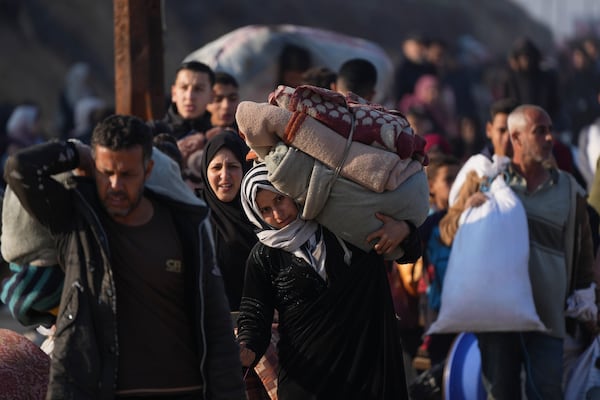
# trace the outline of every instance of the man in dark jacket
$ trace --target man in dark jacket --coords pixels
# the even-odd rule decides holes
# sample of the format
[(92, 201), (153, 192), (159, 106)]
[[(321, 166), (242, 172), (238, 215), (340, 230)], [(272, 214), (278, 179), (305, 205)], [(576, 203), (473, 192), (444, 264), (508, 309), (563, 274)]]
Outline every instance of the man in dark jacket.
[(155, 135), (161, 133), (169, 133), (179, 139), (195, 133), (204, 133), (212, 127), (211, 114), (207, 110), (207, 105), (213, 101), (213, 87), (215, 83), (215, 75), (211, 68), (202, 62), (190, 61), (180, 65), (175, 74), (175, 78), (171, 88), (171, 102), (165, 116), (162, 120), (151, 122)]
[[(64, 288), (56, 323), (55, 346), (51, 367), (48, 398), (73, 399), (107, 399), (130, 396), (155, 396), (172, 399), (245, 399), (239, 359), (221, 276), (215, 261), (206, 207), (179, 203), (144, 189), (144, 183), (152, 171), (152, 133), (144, 122), (135, 117), (116, 115), (103, 120), (95, 129), (92, 138), (92, 149), (75, 142), (51, 142), (28, 148), (17, 153), (6, 162), (5, 177), (25, 209), (49, 230), (56, 242), (59, 262), (65, 273)], [(69, 190), (51, 176), (76, 168), (85, 171), (95, 179), (76, 178)]]

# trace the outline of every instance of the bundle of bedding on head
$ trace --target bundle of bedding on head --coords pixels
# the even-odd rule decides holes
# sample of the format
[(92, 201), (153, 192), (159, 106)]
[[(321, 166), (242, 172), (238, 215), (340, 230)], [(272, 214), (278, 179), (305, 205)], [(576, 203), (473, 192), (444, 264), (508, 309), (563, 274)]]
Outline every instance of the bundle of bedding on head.
[(340, 175), (376, 192), (396, 189), (406, 177), (405, 169), (413, 159), (425, 164), (424, 139), (414, 134), (405, 118), (398, 112), (385, 110), (382, 106), (367, 102), (359, 97), (346, 97), (336, 92), (311, 86), (301, 86), (295, 89), (281, 86), (270, 96), (270, 103), (240, 102), (235, 116), (240, 130), (249, 146), (261, 160), (277, 142), (281, 140), (317, 159), (333, 170), (341, 166)]
[[(381, 227), (382, 223), (374, 216), (377, 211), (399, 220), (406, 220), (419, 227), (428, 214), (429, 191), (423, 167), (427, 160), (424, 154), (424, 140), (413, 133), (403, 115), (355, 97), (345, 97), (335, 92), (310, 86), (301, 86), (296, 89), (280, 86), (270, 97), (270, 103), (241, 102), (238, 107), (236, 118), (240, 132), (259, 160), (266, 163), (270, 179), (275, 187), (292, 197), (302, 205), (302, 218), (316, 220), (343, 239), (364, 250), (370, 250), (373, 244), (365, 241), (366, 236)], [(404, 252), (399, 248), (385, 258), (397, 260)]]

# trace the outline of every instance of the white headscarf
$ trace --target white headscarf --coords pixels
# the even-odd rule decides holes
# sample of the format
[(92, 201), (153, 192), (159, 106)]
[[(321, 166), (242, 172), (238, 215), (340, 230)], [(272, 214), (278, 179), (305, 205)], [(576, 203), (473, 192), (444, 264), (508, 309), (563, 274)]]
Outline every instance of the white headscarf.
[(325, 263), (326, 251), (321, 226), (313, 221), (307, 221), (300, 219), (299, 214), (296, 220), (281, 229), (276, 229), (265, 222), (256, 203), (256, 195), (259, 189), (266, 190), (286, 196), (286, 195), (275, 188), (268, 179), (268, 171), (264, 164), (259, 164), (250, 169), (244, 177), (241, 187), (241, 195), (242, 205), (249, 220), (259, 229), (257, 236), (260, 242), (270, 247), (283, 249), (303, 259), (314, 268), (322, 278), (326, 279)]

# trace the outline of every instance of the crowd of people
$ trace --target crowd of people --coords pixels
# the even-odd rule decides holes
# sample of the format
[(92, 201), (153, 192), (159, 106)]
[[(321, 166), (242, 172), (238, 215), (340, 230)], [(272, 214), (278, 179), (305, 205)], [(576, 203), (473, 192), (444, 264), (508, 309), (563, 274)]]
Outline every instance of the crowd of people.
[[(528, 272), (535, 309), (546, 330), (520, 331), (501, 324), (476, 333), (481, 359), (481, 379), (490, 399), (562, 399), (574, 364), (600, 331), (597, 323), (600, 283), (600, 175), (595, 173), (600, 157), (600, 52), (597, 38), (575, 40), (553, 69), (534, 42), (521, 37), (507, 53), (505, 69), (493, 79), (459, 61), (446, 41), (411, 34), (404, 39), (390, 104), (373, 106), (381, 119), (405, 121), (415, 139), (409, 155), (427, 179), (429, 200), (424, 220), (383, 215), (378, 201), (370, 212), (381, 226), (361, 239), (369, 248), (360, 247), (320, 219), (305, 219), (308, 195), (293, 196), (280, 188), (262, 147), (251, 144), (236, 113), (241, 100), (237, 78), (198, 61), (185, 61), (174, 73), (167, 110), (162, 119), (147, 121), (119, 114), (92, 89), (89, 64), (77, 63), (69, 70), (60, 99), (55, 135), (43, 131), (37, 104), (20, 104), (7, 114), (2, 140), (3, 212), (0, 300), (23, 326), (43, 326), (45, 358), (29, 346), (19, 346), (20, 358), (42, 365), (49, 373), (36, 373), (38, 395), (53, 398), (257, 399), (441, 399), (441, 373), (459, 330), (435, 331), (435, 322), (444, 315), (444, 279), (453, 254), (452, 246), (467, 211), (496, 201), (490, 183), (499, 176), (516, 196), (527, 220), (528, 232)], [(378, 72), (369, 60), (349, 57), (337, 71), (303, 62), (273, 78), (273, 92), (280, 85), (293, 89), (307, 85), (350, 104), (372, 104)], [(21, 379), (18, 370), (6, 371), (0, 366), (0, 381)], [(380, 147), (400, 140), (381, 129)], [(356, 114), (347, 142), (351, 143), (360, 117)], [(333, 180), (347, 178), (339, 164)], [(5, 337), (15, 338), (0, 329), (0, 354)], [(14, 391), (27, 399), (30, 393), (25, 387)], [(338, 216), (362, 225), (355, 215)], [(490, 249), (495, 243), (473, 243)], [(350, 157), (347, 143), (343, 161)]]

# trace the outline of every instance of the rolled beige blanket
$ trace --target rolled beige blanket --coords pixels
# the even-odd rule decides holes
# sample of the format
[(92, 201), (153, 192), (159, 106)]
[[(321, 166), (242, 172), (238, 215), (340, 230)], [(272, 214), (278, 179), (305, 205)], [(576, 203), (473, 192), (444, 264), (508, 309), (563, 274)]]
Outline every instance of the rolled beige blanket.
[[(344, 240), (366, 251), (370, 251), (375, 243), (369, 243), (365, 240), (369, 234), (382, 227), (382, 222), (375, 217), (375, 212), (380, 212), (397, 220), (409, 221), (416, 226), (421, 225), (427, 217), (429, 206), (429, 191), (427, 179), (422, 166), (418, 161), (412, 160), (410, 165), (406, 170), (412, 171), (396, 190), (376, 193), (356, 183), (342, 177), (333, 180), (333, 171), (318, 161), (297, 149), (279, 143), (265, 159), (265, 165), (269, 171), (268, 179), (276, 188), (302, 204), (301, 217), (308, 220), (314, 219)], [(402, 257), (404, 250), (400, 246), (384, 257), (391, 260)]]
[[(303, 114), (295, 114), (282, 108), (265, 103), (259, 103), (244, 101), (239, 104), (236, 114), (236, 119), (240, 131), (251, 149), (255, 151), (262, 161), (271, 149), (281, 138), (286, 143), (304, 152), (333, 170), (342, 162), (348, 140), (321, 123)], [(403, 160), (395, 153), (357, 142), (350, 142), (347, 157), (340, 171), (340, 175), (368, 189), (378, 193), (388, 190), (395, 190), (406, 177), (405, 170), (412, 160), (408, 159)]]

